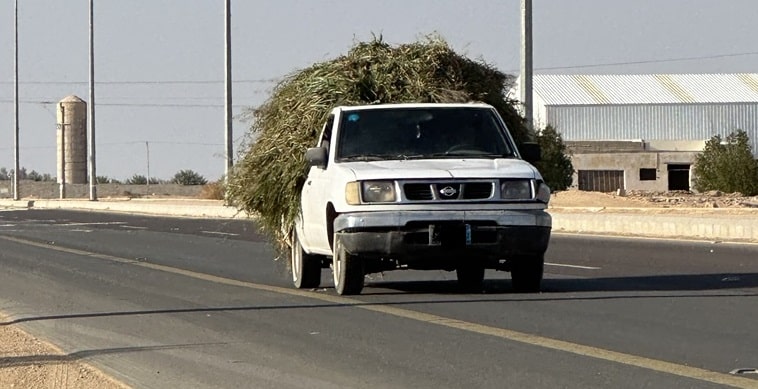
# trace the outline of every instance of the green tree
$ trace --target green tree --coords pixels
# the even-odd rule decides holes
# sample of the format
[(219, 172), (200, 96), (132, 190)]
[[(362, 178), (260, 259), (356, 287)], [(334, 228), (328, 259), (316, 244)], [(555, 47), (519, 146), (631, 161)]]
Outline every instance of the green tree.
[[(125, 184), (130, 185), (146, 185), (148, 182), (147, 178), (143, 175), (135, 174), (132, 177), (125, 180)], [(151, 177), (149, 182), (151, 185), (154, 184), (159, 184), (159, 180), (155, 178)]]
[(146, 185), (147, 183), (147, 178), (143, 175), (135, 174), (130, 178), (126, 179), (125, 183), (129, 185)]
[[(25, 167), (21, 167), (19, 171), (18, 178), (19, 180), (23, 180), (27, 179), (27, 170)], [(10, 180), (11, 179), (12, 179), (14, 175), (15, 174), (14, 169), (11, 169), (8, 176)]]
[(203, 185), (207, 184), (207, 180), (203, 176), (198, 173), (191, 170), (181, 170), (175, 174), (171, 181), (171, 182), (175, 184), (186, 185)]
[(541, 149), (541, 161), (537, 162), (536, 166), (542, 175), (547, 185), (554, 191), (566, 190), (571, 185), (573, 177), (574, 169), (567, 149), (560, 134), (553, 126), (549, 125), (537, 134), (536, 139)]
[(5, 167), (0, 167), (0, 181), (9, 180), (10, 175), (9, 174), (9, 173)]
[(26, 179), (38, 182), (41, 181), (43, 181), (43, 176), (39, 173), (34, 170), (32, 170), (32, 171), (28, 173)]
[(716, 135), (706, 142), (703, 153), (697, 156), (693, 170), (694, 180), (693, 185), (696, 190), (701, 191), (717, 190), (728, 193), (740, 192), (745, 195), (752, 196), (758, 194), (758, 163), (754, 158), (746, 131), (738, 130), (728, 135), (724, 140), (720, 135)]

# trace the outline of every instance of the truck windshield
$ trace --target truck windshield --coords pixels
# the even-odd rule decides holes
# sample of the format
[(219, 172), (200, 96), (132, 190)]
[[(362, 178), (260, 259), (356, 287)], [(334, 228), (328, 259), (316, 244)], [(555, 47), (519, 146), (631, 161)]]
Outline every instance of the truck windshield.
[(336, 157), (338, 161), (398, 159), (451, 158), (505, 158), (514, 156), (513, 150), (505, 135), (505, 129), (492, 109), (473, 107), (393, 108), (377, 108), (345, 111), (341, 117)]

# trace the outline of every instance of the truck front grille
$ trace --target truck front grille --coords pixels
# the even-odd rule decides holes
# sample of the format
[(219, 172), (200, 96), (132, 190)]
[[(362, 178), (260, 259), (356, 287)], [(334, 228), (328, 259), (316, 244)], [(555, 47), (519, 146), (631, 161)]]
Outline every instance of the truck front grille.
[(409, 200), (420, 201), (429, 200), (433, 200), (434, 198), (430, 184), (409, 183), (404, 185), (405, 197)]
[(493, 184), (490, 182), (475, 182), (466, 184), (463, 191), (463, 199), (487, 199), (491, 197), (493, 192)]
[(403, 186), (404, 196), (407, 200), (414, 201), (439, 201), (462, 200), (482, 200), (491, 198), (493, 193), (494, 182), (437, 182), (435, 183), (405, 183)]

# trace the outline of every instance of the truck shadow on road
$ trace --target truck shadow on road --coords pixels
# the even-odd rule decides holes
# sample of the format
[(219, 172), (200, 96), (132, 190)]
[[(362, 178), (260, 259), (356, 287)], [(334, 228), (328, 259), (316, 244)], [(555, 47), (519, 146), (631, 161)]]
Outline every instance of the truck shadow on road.
[[(685, 274), (596, 278), (547, 278), (542, 281), (542, 293), (552, 294), (586, 292), (665, 292), (688, 291), (708, 291), (758, 288), (758, 273), (718, 273), (714, 274)], [(457, 294), (461, 293), (456, 281), (381, 281), (368, 283), (363, 295), (400, 293), (407, 294)], [(485, 280), (484, 294), (514, 294), (511, 281), (507, 279)]]
[(60, 364), (71, 363), (97, 356), (105, 355), (131, 353), (192, 348), (211, 346), (226, 345), (226, 343), (218, 343), (200, 343), (151, 346), (127, 347), (123, 347), (96, 349), (83, 350), (66, 354), (38, 355), (26, 355), (18, 356), (0, 357), (0, 368), (31, 366), (33, 365)]

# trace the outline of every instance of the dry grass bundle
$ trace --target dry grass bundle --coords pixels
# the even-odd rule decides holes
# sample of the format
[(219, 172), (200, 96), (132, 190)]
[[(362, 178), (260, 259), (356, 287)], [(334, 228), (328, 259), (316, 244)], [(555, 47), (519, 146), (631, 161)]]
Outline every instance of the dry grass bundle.
[(228, 184), (228, 195), (231, 202), (248, 213), (258, 215), (261, 227), (282, 247), (286, 240), (286, 234), (298, 212), (300, 192), (307, 172), (303, 152), (314, 145), (321, 129), (333, 107), (343, 105), (419, 102), (456, 102), (479, 101), (488, 103), (496, 107), (505, 120), (518, 144), (528, 139), (528, 133), (520, 117), (504, 96), (513, 79), (482, 61), (475, 61), (455, 53), (443, 39), (432, 35), (418, 42), (392, 46), (379, 39), (358, 43), (345, 55), (330, 61), (318, 63), (288, 76), (275, 87), (271, 96), (261, 107), (247, 112), (252, 124), (249, 132), (247, 149), (234, 168)]

